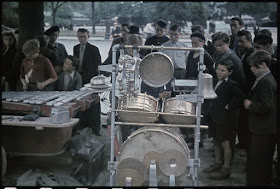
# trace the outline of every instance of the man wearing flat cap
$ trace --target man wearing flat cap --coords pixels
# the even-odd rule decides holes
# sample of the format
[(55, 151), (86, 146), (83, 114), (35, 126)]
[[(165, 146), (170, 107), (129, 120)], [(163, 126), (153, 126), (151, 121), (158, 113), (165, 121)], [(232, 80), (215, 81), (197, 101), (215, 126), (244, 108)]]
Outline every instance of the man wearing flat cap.
[[(151, 37), (146, 39), (145, 45), (149, 45), (160, 46), (164, 43), (170, 40), (169, 39), (166, 35), (165, 37), (165, 35), (167, 23), (163, 20), (158, 20), (160, 21), (156, 22), (156, 28), (155, 26), (156, 32), (156, 34), (155, 35)], [(141, 49), (140, 53), (144, 55), (146, 55), (150, 53), (152, 51)]]
[(52, 27), (47, 30), (46, 30), (44, 34), (49, 37), (48, 47), (47, 45), (47, 47), (56, 53), (58, 65), (55, 65), (55, 70), (57, 74), (61, 73), (62, 71), (63, 66), (65, 59), (68, 55), (68, 54), (64, 45), (60, 43), (56, 42), (56, 41), (59, 36), (59, 34), (60, 30), (58, 26), (52, 26)]

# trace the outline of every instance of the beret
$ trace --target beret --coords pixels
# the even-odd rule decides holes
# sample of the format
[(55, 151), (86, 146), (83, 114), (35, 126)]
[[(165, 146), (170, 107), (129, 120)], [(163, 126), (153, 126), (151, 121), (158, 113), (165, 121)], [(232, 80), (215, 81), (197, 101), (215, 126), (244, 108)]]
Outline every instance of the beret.
[(57, 31), (61, 31), (60, 30), (58, 26), (53, 26), (51, 27), (47, 30), (46, 30), (44, 34), (48, 36), (49, 36), (53, 33)]
[(139, 27), (137, 26), (131, 25), (129, 28), (129, 34), (139, 34)]
[(190, 38), (195, 37), (197, 37), (204, 41), (206, 40), (203, 34), (199, 33), (194, 33), (192, 34), (191, 34)]
[(167, 24), (164, 20), (160, 20), (155, 23), (160, 26), (160, 27), (165, 29), (167, 25)]

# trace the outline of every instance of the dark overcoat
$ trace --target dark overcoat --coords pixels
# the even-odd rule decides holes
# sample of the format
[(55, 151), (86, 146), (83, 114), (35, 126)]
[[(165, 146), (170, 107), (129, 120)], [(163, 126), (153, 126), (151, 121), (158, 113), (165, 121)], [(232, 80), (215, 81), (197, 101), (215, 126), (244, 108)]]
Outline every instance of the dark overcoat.
[[(82, 81), (84, 85), (85, 84), (90, 83), (90, 80), (95, 76), (99, 75), (98, 67), (101, 63), (101, 56), (98, 48), (95, 46), (87, 42), (84, 52), (82, 67), (82, 73), (80, 73), (82, 77)], [(80, 44), (76, 45), (75, 45), (73, 49), (73, 55), (79, 58), (80, 50)]]

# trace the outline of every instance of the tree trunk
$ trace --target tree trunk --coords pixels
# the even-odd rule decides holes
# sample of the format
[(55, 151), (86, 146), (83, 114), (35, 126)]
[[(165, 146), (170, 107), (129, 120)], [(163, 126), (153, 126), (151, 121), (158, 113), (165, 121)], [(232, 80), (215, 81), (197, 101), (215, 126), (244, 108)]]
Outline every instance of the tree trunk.
[(92, 5), (92, 34), (96, 34), (95, 25), (95, 3), (93, 0)]
[(19, 42), (18, 44), (20, 48), (27, 40), (33, 39), (36, 35), (43, 35), (44, 31), (44, 19), (43, 10), (44, 10), (43, 6), (43, 2), (39, 1), (40, 2), (35, 1), (29, 2), (24, 2), (20, 1), (19, 4), (19, 37), (18, 35)]
[(55, 26), (56, 24), (56, 19), (55, 21), (56, 15), (57, 10), (55, 9), (53, 9), (52, 18), (52, 26)]

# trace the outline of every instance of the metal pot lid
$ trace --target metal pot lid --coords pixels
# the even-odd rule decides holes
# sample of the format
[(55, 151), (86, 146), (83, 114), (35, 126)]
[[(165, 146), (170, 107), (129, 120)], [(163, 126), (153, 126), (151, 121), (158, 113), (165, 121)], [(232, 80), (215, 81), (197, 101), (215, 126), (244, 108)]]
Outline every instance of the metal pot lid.
[(104, 85), (108, 83), (108, 78), (102, 75), (98, 75), (98, 76), (93, 77), (90, 82), (91, 85)]
[(187, 162), (186, 160), (187, 156), (186, 156), (181, 152), (177, 150), (171, 149), (169, 150), (167, 150), (161, 154), (159, 161), (159, 167), (162, 172), (166, 175), (168, 176), (172, 175), (179, 176), (183, 174), (186, 171), (187, 167)]
[(174, 66), (172, 60), (165, 54), (161, 52), (154, 52), (145, 56), (140, 63), (139, 70), (139, 74), (143, 81), (143, 82), (152, 87), (160, 87), (166, 85), (171, 79), (174, 73)]

